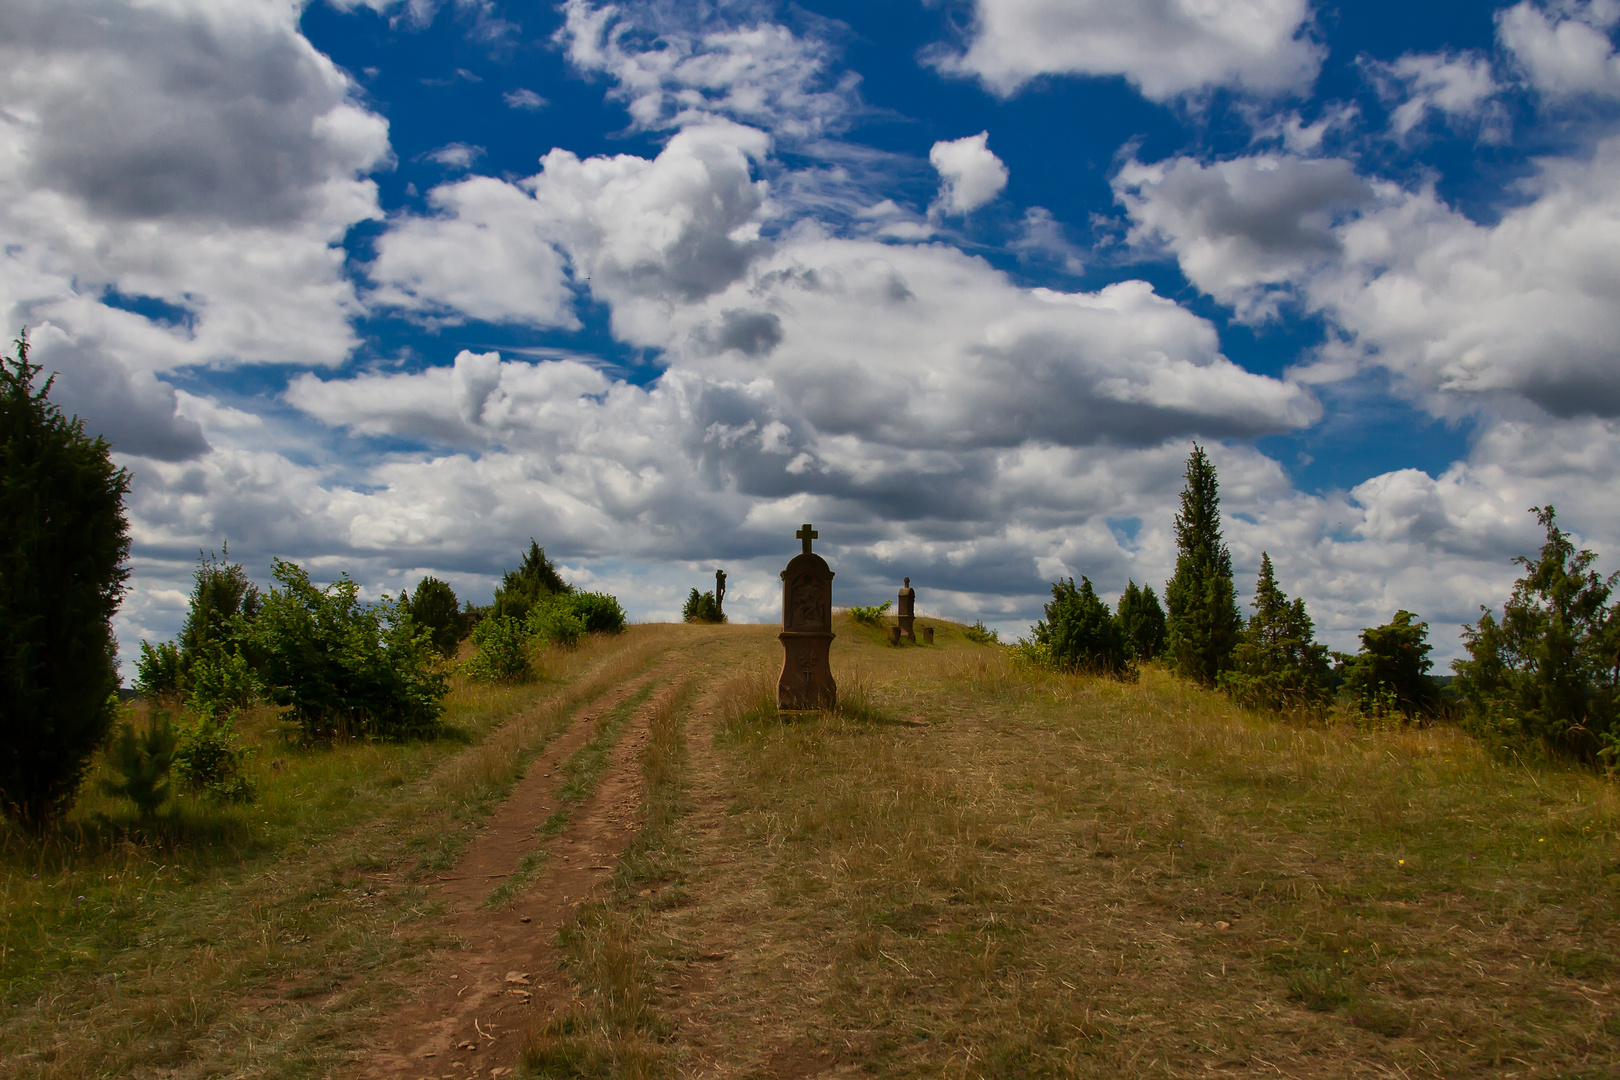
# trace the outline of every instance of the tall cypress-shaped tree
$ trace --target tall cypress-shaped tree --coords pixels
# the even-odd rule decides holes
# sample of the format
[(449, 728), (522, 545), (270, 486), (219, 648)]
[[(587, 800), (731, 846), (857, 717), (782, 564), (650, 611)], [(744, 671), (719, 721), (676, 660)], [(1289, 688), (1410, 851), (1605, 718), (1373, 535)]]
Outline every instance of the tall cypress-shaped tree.
[(1186, 466), (1186, 485), (1181, 495), (1181, 510), (1174, 520), (1178, 551), (1176, 570), (1164, 593), (1168, 608), (1166, 631), (1166, 656), (1175, 672), (1211, 687), (1227, 668), (1243, 622), (1234, 596), (1230, 552), (1221, 538), (1217, 472), (1202, 447), (1195, 444)]
[(17, 341), (17, 357), (0, 358), (0, 810), (28, 829), (38, 831), (71, 802), (114, 717), (110, 699), (119, 685), (111, 621), (122, 595), (129, 539), (122, 502), (129, 485), (128, 473), (111, 463), (109, 443), (84, 435), (82, 420), (66, 418), (48, 398), (53, 379), (34, 389), (39, 366), (29, 362), (26, 335)]

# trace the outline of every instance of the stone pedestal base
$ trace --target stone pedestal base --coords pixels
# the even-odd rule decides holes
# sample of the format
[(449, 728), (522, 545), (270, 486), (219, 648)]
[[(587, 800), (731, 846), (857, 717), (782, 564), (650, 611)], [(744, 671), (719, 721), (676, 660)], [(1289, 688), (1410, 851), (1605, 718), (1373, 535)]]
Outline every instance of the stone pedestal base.
[(899, 629), (902, 636), (909, 641), (915, 643), (916, 639), (914, 628), (914, 616), (908, 615), (901, 615), (897, 617)]
[(778, 685), (778, 708), (785, 710), (831, 709), (836, 706), (836, 686), (830, 670), (829, 647), (835, 635), (830, 632), (784, 632), (778, 634), (784, 648), (784, 663)]
[(934, 628), (930, 626), (923, 629), (924, 644), (931, 645), (934, 643)]

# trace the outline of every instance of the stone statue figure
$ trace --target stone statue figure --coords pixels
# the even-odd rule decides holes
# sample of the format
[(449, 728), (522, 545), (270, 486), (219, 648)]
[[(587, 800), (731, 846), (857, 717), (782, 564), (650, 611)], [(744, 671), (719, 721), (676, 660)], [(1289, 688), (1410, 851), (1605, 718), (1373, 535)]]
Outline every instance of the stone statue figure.
[(723, 603), (725, 592), (726, 573), (722, 570), (716, 570), (716, 577), (715, 598), (717, 612), (723, 614)]
[(907, 640), (915, 642), (914, 618), (915, 590), (910, 587), (909, 577), (906, 577), (898, 596), (897, 616), (900, 632)]

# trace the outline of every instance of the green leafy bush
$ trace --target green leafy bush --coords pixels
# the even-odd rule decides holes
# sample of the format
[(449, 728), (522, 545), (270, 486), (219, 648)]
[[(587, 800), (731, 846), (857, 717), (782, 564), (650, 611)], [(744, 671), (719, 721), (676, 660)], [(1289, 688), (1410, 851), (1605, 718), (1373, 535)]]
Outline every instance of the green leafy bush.
[(1340, 668), (1344, 690), (1351, 701), (1361, 712), (1371, 715), (1399, 714), (1407, 719), (1436, 712), (1440, 699), (1438, 689), (1427, 673), (1432, 666), (1426, 637), (1428, 623), (1414, 621), (1417, 617), (1409, 611), (1398, 610), (1389, 624), (1363, 630), (1361, 634), (1362, 648), (1357, 655), (1345, 659)]
[(1612, 765), (1620, 763), (1620, 606), (1607, 606), (1618, 575), (1602, 578), (1591, 568), (1596, 556), (1589, 550), (1576, 551), (1567, 533), (1557, 526), (1553, 506), (1533, 509), (1547, 536), (1537, 558), (1517, 557), (1526, 572), (1516, 583), (1499, 619), (1484, 607), (1478, 621), (1463, 631), (1469, 659), (1454, 662), (1454, 687), (1464, 704), (1466, 726), (1493, 741), (1538, 741), (1551, 748), (1585, 759), (1604, 758)]
[(191, 693), (187, 702), (198, 715), (211, 716), (248, 707), (260, 698), (262, 689), (239, 646), (229, 648), (216, 641), (208, 644), (194, 660), (190, 672)]
[(357, 584), (345, 574), (324, 589), (315, 587), (302, 567), (276, 558), (273, 575), (281, 588), (272, 587), (253, 623), (253, 643), (263, 658), (261, 676), (269, 699), (286, 707), (306, 739), (323, 740), (339, 735), (403, 738), (432, 732), (443, 710), (442, 699), (448, 688), (448, 678), (438, 666), (428, 635), (417, 631), (409, 616), (392, 603), (360, 604)]
[(1218, 684), (1241, 706), (1283, 712), (1325, 712), (1331, 701), (1331, 676), (1327, 646), (1314, 642), (1314, 627), (1301, 598), (1290, 602), (1277, 584), (1270, 556), (1264, 552), (1253, 603), (1255, 610), (1234, 649), (1231, 668), (1219, 675)]
[(174, 769), (188, 790), (224, 801), (250, 802), (255, 794), (254, 786), (244, 771), (247, 752), (238, 745), (239, 738), (234, 729), (235, 711), (227, 714), (201, 715), (180, 730), (173, 758)]
[(119, 726), (119, 732), (107, 749), (107, 765), (117, 778), (100, 780), (100, 785), (107, 794), (129, 798), (143, 818), (151, 817), (171, 795), (170, 773), (178, 743), (176, 732), (167, 712), (154, 709), (144, 730), (138, 733), (128, 721)]
[(881, 626), (884, 614), (892, 607), (892, 601), (885, 600), (882, 604), (870, 606), (852, 606), (849, 610), (851, 616), (855, 622), (872, 626)]
[(155, 646), (144, 640), (140, 643), (140, 654), (136, 662), (137, 676), (135, 687), (139, 694), (150, 699), (155, 699), (181, 696), (182, 690), (183, 674), (178, 646), (173, 642), (164, 642)]
[(29, 362), (26, 335), (16, 341), (16, 358), (0, 357), (0, 811), (29, 831), (38, 832), (70, 805), (114, 720), (114, 696), (119, 686), (111, 620), (123, 594), (129, 538), (123, 507), (130, 476), (111, 462), (109, 443), (86, 435), (82, 420), (66, 418), (49, 397), (53, 379), (34, 389), (40, 366)]
[(1043, 654), (1046, 664), (1057, 670), (1077, 671), (1121, 677), (1134, 676), (1130, 647), (1122, 629), (1105, 603), (1098, 598), (1088, 578), (1083, 575), (1078, 589), (1072, 578), (1059, 580), (1052, 585), (1052, 599), (1044, 608), (1045, 618), (1033, 627), (1033, 641), (1044, 653), (1026, 652), (1032, 658)]
[(628, 617), (616, 597), (605, 593), (589, 592), (573, 592), (568, 597), (573, 613), (582, 620), (586, 632), (616, 634), (625, 631)]
[(1118, 603), (1116, 617), (1137, 661), (1145, 662), (1157, 656), (1163, 651), (1166, 632), (1166, 616), (1154, 591), (1151, 586), (1140, 588), (1130, 579)]
[(683, 621), (691, 623), (723, 623), (727, 621), (712, 591), (701, 593), (693, 587), (683, 607)]
[(530, 638), (539, 643), (571, 647), (577, 644), (586, 634), (586, 622), (576, 613), (571, 601), (572, 597), (560, 596), (545, 599), (530, 609), (524, 627)]
[(458, 598), (449, 584), (428, 575), (420, 581), (413, 593), (402, 595), (399, 602), (417, 627), (428, 632), (434, 648), (443, 656), (452, 656), (465, 632), (466, 621), (461, 614)]
[(470, 677), (484, 681), (521, 682), (533, 677), (534, 671), (529, 654), (529, 634), (524, 623), (515, 618), (507, 616), (490, 616), (481, 620), (472, 631), (471, 637), (476, 653), (466, 662), (465, 671)]

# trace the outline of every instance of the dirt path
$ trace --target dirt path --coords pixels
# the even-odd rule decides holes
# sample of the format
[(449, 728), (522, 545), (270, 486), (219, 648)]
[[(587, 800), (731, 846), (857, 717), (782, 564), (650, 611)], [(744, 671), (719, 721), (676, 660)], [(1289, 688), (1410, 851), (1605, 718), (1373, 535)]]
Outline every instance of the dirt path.
[[(490, 1076), (502, 1077), (515, 1071), (524, 1026), (545, 1002), (567, 995), (553, 943), (557, 928), (586, 895), (605, 882), (637, 829), (640, 800), (637, 752), (647, 737), (647, 718), (671, 689), (666, 680), (683, 651), (679, 650), (580, 710), (567, 728), (531, 764), (521, 782), (476, 838), (453, 872), (439, 879), (439, 894), (449, 907), (444, 926), (462, 947), (442, 959), (428, 974), (424, 991), (397, 1012), (378, 1033), (366, 1058), (344, 1071), (349, 1080)], [(664, 682), (621, 729), (596, 790), (574, 808), (562, 833), (546, 843), (536, 841), (539, 828), (558, 806), (559, 766), (590, 740), (602, 718), (649, 683)], [(491, 909), (483, 906), (486, 897), (539, 845), (548, 858), (510, 903)]]

